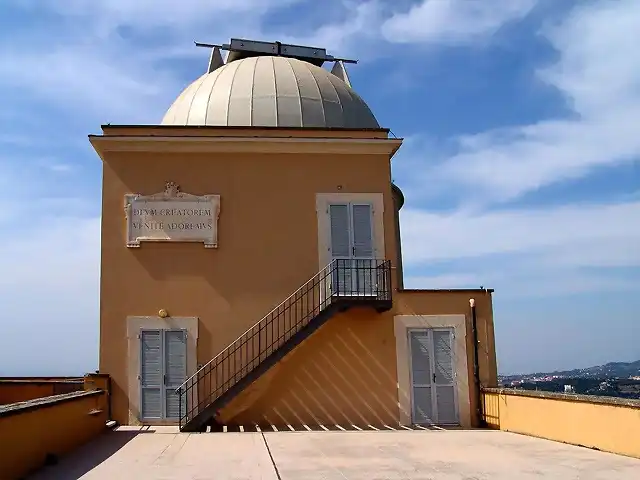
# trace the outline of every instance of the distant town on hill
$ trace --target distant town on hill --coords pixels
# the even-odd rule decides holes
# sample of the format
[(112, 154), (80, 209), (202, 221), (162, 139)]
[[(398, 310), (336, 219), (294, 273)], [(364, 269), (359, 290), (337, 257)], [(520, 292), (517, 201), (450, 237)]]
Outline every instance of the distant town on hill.
[(533, 390), (617, 397), (640, 399), (640, 360), (632, 362), (612, 362), (587, 368), (545, 373), (538, 373), (515, 375), (499, 375), (499, 384), (505, 387)]

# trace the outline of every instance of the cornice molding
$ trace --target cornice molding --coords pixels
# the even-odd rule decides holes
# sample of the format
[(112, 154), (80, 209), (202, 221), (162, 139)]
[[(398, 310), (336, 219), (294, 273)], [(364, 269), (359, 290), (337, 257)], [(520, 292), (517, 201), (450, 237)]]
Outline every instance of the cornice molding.
[(94, 148), (102, 158), (104, 152), (235, 152), (258, 153), (322, 153), (345, 154), (388, 154), (391, 158), (402, 144), (402, 139), (374, 138), (337, 138), (261, 137), (164, 136), (96, 135), (90, 135), (89, 139)]

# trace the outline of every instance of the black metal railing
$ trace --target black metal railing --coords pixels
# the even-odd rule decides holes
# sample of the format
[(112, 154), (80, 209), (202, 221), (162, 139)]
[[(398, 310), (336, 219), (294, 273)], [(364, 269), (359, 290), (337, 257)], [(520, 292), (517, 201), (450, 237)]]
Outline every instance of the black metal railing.
[(392, 305), (391, 263), (387, 260), (365, 259), (336, 259), (324, 268), (206, 364), (200, 368), (177, 389), (180, 400), (179, 424), (181, 429), (201, 412), (246, 377), (296, 335), (312, 323), (315, 318), (330, 307), (361, 303)]

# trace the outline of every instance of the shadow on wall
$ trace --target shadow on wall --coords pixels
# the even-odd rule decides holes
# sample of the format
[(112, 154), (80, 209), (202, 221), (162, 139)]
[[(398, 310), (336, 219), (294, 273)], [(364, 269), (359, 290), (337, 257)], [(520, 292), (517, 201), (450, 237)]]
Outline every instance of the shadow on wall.
[(258, 380), (249, 388), (261, 390), (256, 400), (240, 406), (232, 402), (228, 408), (238, 412), (227, 423), (231, 425), (258, 425), (262, 427), (273, 425), (280, 428), (320, 425), (340, 425), (344, 427), (384, 427), (398, 424), (399, 414), (393, 317), (389, 314), (378, 314), (369, 309), (354, 309), (334, 317), (295, 349), (279, 364), (272, 368), (277, 371)]

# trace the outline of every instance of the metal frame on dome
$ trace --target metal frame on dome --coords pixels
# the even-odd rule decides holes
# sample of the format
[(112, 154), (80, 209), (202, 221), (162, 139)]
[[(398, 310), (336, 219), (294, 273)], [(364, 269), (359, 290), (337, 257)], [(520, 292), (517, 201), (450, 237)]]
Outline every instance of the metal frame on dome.
[(222, 50), (229, 51), (226, 63), (244, 58), (259, 56), (281, 56), (300, 59), (321, 67), (324, 62), (328, 62), (357, 63), (357, 60), (341, 58), (337, 58), (326, 53), (326, 49), (317, 47), (289, 44), (285, 44), (279, 41), (271, 42), (232, 38), (229, 44), (213, 44), (198, 42), (194, 42), (197, 47), (212, 48)]

